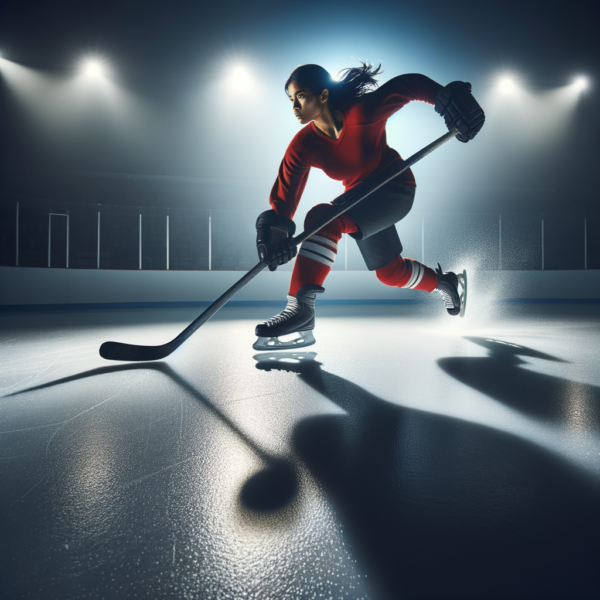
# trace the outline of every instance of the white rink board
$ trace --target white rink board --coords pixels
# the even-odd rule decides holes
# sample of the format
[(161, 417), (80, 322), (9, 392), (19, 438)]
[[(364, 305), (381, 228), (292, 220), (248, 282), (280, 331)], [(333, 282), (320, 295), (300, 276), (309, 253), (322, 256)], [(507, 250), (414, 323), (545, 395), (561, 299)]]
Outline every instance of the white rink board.
[[(143, 271), (94, 270), (0, 267), (0, 306), (37, 305), (73, 305), (107, 303), (212, 302), (243, 276), (242, 271)], [(469, 272), (469, 293), (482, 293), (496, 300), (589, 300), (600, 299), (600, 271), (489, 271)], [(424, 293), (388, 287), (379, 282), (374, 273), (363, 271), (332, 271), (325, 284), (326, 292), (322, 298), (329, 301), (362, 300), (368, 301), (423, 300), (428, 299)], [(290, 271), (274, 272), (264, 271), (233, 298), (237, 301), (256, 302), (285, 300), (291, 275)]]

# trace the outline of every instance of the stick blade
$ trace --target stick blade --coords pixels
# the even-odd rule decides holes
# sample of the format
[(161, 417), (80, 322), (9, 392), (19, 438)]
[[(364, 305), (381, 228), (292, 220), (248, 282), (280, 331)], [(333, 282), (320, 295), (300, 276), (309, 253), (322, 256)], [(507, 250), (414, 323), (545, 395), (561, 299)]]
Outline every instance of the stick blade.
[(101, 357), (107, 360), (137, 362), (159, 360), (171, 354), (173, 348), (168, 344), (157, 346), (147, 346), (133, 345), (109, 341), (102, 344), (99, 351)]

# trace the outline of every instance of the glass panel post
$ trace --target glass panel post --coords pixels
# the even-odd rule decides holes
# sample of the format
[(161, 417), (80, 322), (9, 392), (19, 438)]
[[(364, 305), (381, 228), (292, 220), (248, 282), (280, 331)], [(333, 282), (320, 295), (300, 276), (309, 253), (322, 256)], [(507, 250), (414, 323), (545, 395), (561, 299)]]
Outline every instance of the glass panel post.
[(499, 270), (502, 270), (502, 224), (501, 213), (499, 216)]
[(68, 210), (67, 213), (55, 213), (51, 212), (49, 213), (48, 228), (48, 267), (51, 268), (51, 232), (52, 216), (65, 216), (67, 220), (66, 223), (66, 268), (70, 267), (69, 266), (69, 222), (70, 220)]
[(208, 226), (208, 271), (212, 270), (212, 229), (211, 212), (209, 209)]
[(16, 266), (19, 266), (19, 203), (17, 200), (16, 207)]
[(584, 269), (588, 270), (587, 269), (587, 222), (587, 218), (584, 218)]
[(51, 264), (51, 221), (52, 213), (49, 213), (48, 228), (48, 268), (50, 268)]
[(141, 271), (142, 267), (142, 215), (140, 212), (139, 217), (139, 268)]
[(167, 213), (166, 220), (166, 270), (169, 270), (169, 216)]
[(101, 214), (98, 210), (97, 217), (98, 215), (97, 226), (97, 269), (100, 269), (100, 232), (101, 234), (100, 227), (100, 222), (101, 222), (100, 218)]
[(542, 270), (544, 270), (544, 253), (545, 255), (544, 248), (544, 220), (542, 215), (541, 224), (541, 241), (542, 261)]
[(69, 235), (70, 215), (68, 209), (66, 215), (67, 219), (66, 244), (66, 267), (68, 270), (69, 266)]

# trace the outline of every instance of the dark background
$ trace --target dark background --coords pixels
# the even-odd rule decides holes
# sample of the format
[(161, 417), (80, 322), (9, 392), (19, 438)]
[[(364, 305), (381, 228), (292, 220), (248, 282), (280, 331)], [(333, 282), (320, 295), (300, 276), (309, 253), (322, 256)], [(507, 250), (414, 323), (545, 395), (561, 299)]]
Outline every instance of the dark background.
[[(192, 2), (188, 1), (52, 2), (17, 0), (0, 4), (0, 137), (1, 191), (57, 200), (174, 207), (264, 209), (282, 154), (297, 129), (281, 85), (296, 64), (318, 62), (333, 72), (357, 64), (359, 58), (383, 64), (382, 82), (402, 72), (422, 72), (444, 84), (457, 79), (472, 81), (474, 93), (486, 110), (488, 121), (479, 138), (467, 146), (456, 143), (415, 168), (423, 211), (590, 211), (597, 201), (595, 169), (599, 120), (596, 100), (599, 50), (593, 2), (426, 2), (415, 8), (400, 2)], [(388, 123), (389, 142), (406, 156), (443, 132), (443, 123), (429, 106), (413, 103)], [(109, 94), (91, 87), (85, 92), (74, 88), (78, 61), (90, 53), (105, 57), (111, 69)], [(591, 87), (567, 108), (553, 108), (549, 102), (541, 115), (544, 98), (570, 83), (576, 74), (586, 74)], [(516, 73), (534, 104), (519, 115), (519, 101), (498, 97), (494, 87), (501, 72)], [(304, 209), (339, 193), (339, 185), (312, 173)], [(232, 69), (239, 63), (247, 66), (252, 85), (243, 90), (233, 90), (227, 81)], [(14, 74), (7, 61), (23, 70)]]

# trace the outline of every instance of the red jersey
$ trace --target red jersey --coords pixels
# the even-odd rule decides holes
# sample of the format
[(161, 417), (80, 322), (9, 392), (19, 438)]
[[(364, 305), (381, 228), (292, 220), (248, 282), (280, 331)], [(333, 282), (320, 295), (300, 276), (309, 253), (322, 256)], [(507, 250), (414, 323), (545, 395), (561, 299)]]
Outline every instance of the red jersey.
[[(402, 159), (397, 151), (387, 145), (385, 128), (388, 118), (411, 101), (418, 100), (434, 105), (436, 93), (443, 87), (423, 74), (408, 74), (395, 77), (372, 92), (367, 93), (342, 114), (343, 128), (337, 141), (322, 133), (312, 122), (305, 126), (293, 139), (287, 149), (279, 170), (278, 177), (271, 191), (270, 202), (273, 209), (281, 216), (293, 218), (305, 187), (311, 167), (319, 168), (332, 179), (342, 181), (346, 190), (376, 175), (392, 163)], [(416, 186), (412, 171), (408, 170), (398, 177), (400, 181), (412, 186)]]

